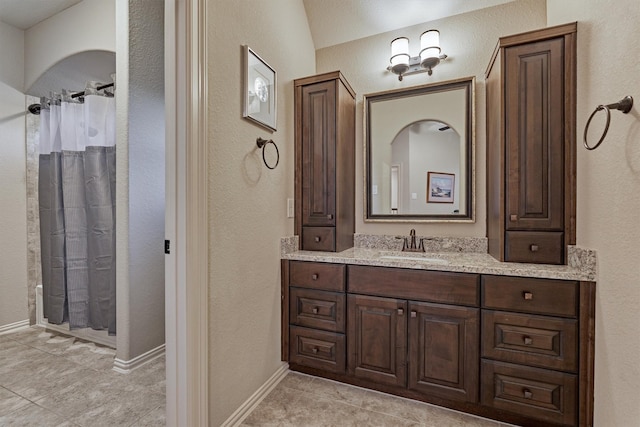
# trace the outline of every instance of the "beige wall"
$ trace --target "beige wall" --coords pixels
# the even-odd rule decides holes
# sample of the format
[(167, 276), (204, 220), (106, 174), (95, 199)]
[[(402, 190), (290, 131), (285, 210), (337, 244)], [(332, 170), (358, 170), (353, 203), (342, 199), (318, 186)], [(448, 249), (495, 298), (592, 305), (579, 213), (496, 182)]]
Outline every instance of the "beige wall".
[[(546, 26), (546, 9), (545, 0), (522, 0), (498, 6), (435, 21), (322, 49), (316, 52), (317, 72), (324, 72), (340, 69), (357, 93), (356, 138), (356, 232), (370, 234), (408, 234), (409, 228), (415, 228), (419, 235), (466, 236), (483, 237), (486, 229), (485, 176), (485, 120), (484, 74), (497, 41), (498, 37)], [(476, 224), (379, 224), (365, 223), (363, 219), (363, 113), (362, 96), (370, 93), (460, 78), (476, 75), (476, 184)], [(416, 56), (419, 51), (419, 35), (430, 27), (440, 29), (442, 51), (450, 57), (434, 69), (433, 75), (422, 74), (406, 77), (400, 83), (396, 76), (386, 71), (390, 53), (389, 42), (396, 37), (407, 36), (410, 40), (410, 52)]]
[(25, 46), (24, 59), (25, 63), (24, 86), (28, 90), (42, 74), (59, 61), (71, 55), (81, 52), (93, 50), (115, 51), (115, 23), (114, 2), (101, 0), (84, 0), (79, 3), (39, 23), (25, 31)]
[(0, 127), (0, 220), (3, 242), (0, 246), (0, 327), (28, 319), (27, 300), (27, 254), (26, 177), (25, 123), (25, 97), (21, 90), (23, 69), (22, 57), (24, 41), (24, 36), (21, 30), (0, 22), (0, 39), (6, 42), (0, 43)]
[(25, 97), (22, 91), (24, 65), (22, 60), (24, 41), (24, 34), (21, 30), (0, 22), (0, 62), (0, 221), (3, 241), (0, 247), (0, 329), (4, 326), (28, 319), (27, 300), (27, 254), (26, 179), (25, 120)]
[[(631, 95), (640, 103), (640, 45), (637, 39), (637, 25), (640, 20), (640, 3), (636, 0), (566, 0), (561, 2), (548, 0), (548, 25), (555, 25), (578, 20), (577, 111), (578, 156), (577, 161), (577, 245), (598, 250), (598, 274), (596, 310), (595, 422), (595, 426), (637, 426), (640, 419), (638, 389), (640, 382), (640, 335), (635, 328), (640, 322), (640, 215), (640, 105), (636, 104), (629, 114), (612, 112), (611, 123), (607, 138), (596, 151), (588, 151), (582, 147), (582, 137), (585, 123), (596, 105), (615, 102), (627, 95)], [(590, 139), (592, 144), (598, 139), (604, 125), (604, 116), (601, 112), (594, 121)]]
[(164, 344), (164, 256), (163, 252), (165, 199), (164, 96), (164, 2), (157, 0), (117, 0), (116, 5), (116, 59), (117, 81), (116, 114), (117, 146), (116, 195), (117, 335), (117, 359), (128, 361)]
[[(293, 92), (293, 79), (315, 73), (314, 49), (302, 1), (276, 0), (265, 2), (250, 0), (222, 0), (208, 3), (209, 102), (210, 276), (209, 344), (210, 370), (210, 425), (220, 425), (280, 367), (280, 279), (279, 238), (293, 233), (293, 219), (286, 218), (286, 199), (293, 196), (294, 145)], [(270, 131), (242, 118), (242, 47), (248, 45), (277, 71), (278, 89), (277, 133)], [(273, 139), (280, 149), (280, 163), (274, 171), (264, 166), (255, 142), (257, 137)]]

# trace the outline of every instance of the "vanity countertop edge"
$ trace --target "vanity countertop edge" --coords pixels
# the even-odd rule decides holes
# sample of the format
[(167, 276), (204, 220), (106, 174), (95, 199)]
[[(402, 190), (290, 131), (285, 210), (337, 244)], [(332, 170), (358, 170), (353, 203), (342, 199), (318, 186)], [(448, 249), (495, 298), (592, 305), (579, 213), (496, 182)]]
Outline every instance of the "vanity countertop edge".
[(487, 253), (479, 252), (466, 252), (447, 250), (440, 250), (415, 253), (408, 253), (397, 250), (391, 250), (387, 247), (378, 248), (372, 247), (355, 247), (339, 252), (303, 251), (297, 249), (298, 236), (290, 236), (281, 239), (281, 259), (303, 261), (400, 268), (438, 271), (526, 277), (595, 282), (597, 277), (596, 270), (596, 256), (595, 251), (574, 246), (569, 247), (569, 265), (558, 265), (500, 262)]

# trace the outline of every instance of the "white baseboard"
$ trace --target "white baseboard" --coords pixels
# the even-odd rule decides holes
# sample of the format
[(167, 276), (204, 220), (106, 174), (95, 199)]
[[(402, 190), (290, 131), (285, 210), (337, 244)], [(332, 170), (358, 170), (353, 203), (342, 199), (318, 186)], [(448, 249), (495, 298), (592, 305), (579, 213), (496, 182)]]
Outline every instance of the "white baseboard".
[(130, 360), (122, 360), (115, 357), (114, 363), (113, 370), (120, 373), (125, 374), (129, 374), (134, 370), (151, 361), (165, 354), (165, 343), (159, 346)]
[(240, 425), (260, 403), (277, 385), (287, 374), (289, 370), (288, 364), (284, 363), (247, 401), (246, 401), (224, 422), (222, 423), (222, 427), (235, 427)]
[(17, 332), (30, 326), (29, 321), (27, 318), (26, 320), (24, 320), (5, 325), (0, 326), (0, 335), (6, 334), (14, 332)]

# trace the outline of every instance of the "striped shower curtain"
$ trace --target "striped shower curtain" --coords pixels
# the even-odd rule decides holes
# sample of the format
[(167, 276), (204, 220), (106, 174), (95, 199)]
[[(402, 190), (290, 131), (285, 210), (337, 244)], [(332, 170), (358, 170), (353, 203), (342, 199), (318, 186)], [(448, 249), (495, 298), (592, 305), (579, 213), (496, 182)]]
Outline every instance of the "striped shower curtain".
[(93, 82), (86, 89), (83, 103), (65, 91), (44, 102), (40, 113), (39, 204), (44, 315), (50, 323), (57, 324), (68, 322), (71, 329), (88, 327), (99, 330), (107, 329), (111, 336), (116, 333), (115, 286), (115, 101), (112, 94), (97, 91)]

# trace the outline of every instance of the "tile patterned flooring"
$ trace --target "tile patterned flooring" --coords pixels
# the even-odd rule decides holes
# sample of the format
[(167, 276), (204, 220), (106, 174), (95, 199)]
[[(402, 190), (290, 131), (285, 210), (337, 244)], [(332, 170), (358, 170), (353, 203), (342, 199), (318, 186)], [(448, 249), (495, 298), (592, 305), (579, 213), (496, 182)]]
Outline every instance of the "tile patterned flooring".
[[(126, 426), (137, 427), (165, 425), (165, 358), (159, 358), (126, 375), (111, 370), (115, 350), (35, 327), (15, 333), (0, 335), (0, 426), (75, 427)], [(337, 427), (356, 426), (379, 427), (394, 426), (449, 427), (507, 427), (505, 424), (422, 403), (294, 372), (290, 372), (243, 422), (242, 426)]]
[(355, 426), (394, 427), (399, 426), (444, 427), (506, 427), (510, 425), (453, 411), (432, 405), (331, 381), (294, 372), (290, 372), (241, 424), (245, 427), (254, 426), (311, 427), (316, 426), (321, 427), (334, 426), (338, 427)]
[(125, 426), (139, 427), (148, 426), (160, 426), (165, 424), (165, 364), (164, 357), (153, 360), (127, 375), (112, 371), (115, 350), (32, 326), (18, 332), (0, 335), (0, 426), (74, 427)]

